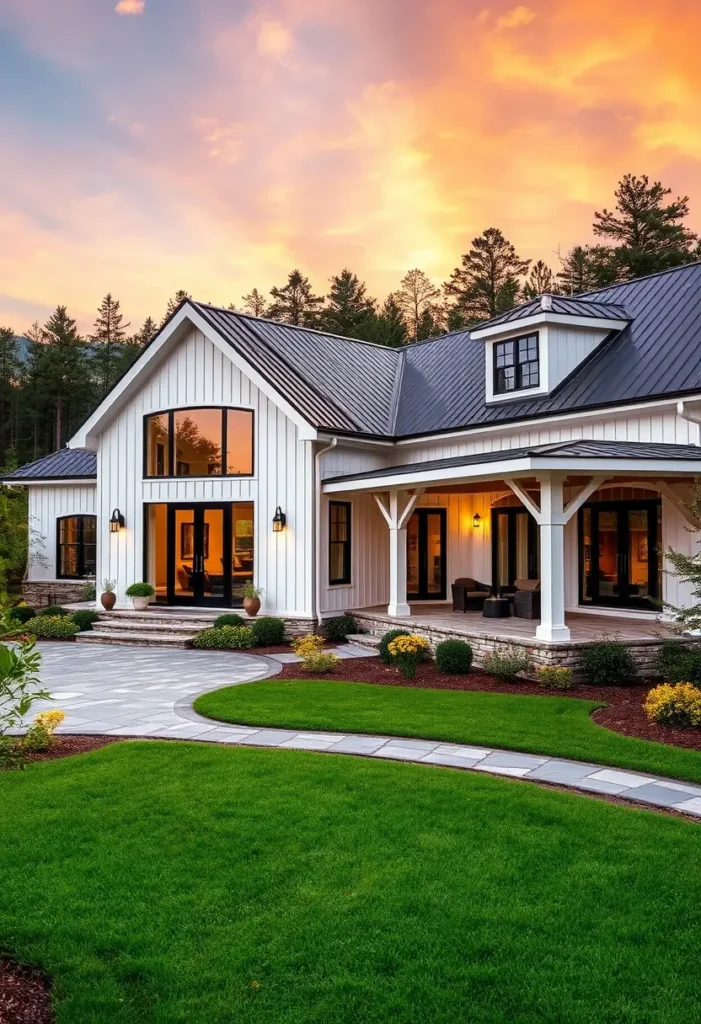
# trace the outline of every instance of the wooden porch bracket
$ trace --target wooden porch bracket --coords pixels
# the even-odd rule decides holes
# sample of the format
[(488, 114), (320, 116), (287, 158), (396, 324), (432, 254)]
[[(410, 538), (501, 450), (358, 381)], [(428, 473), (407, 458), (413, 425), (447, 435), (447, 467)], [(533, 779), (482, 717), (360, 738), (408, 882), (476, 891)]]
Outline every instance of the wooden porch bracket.
[(695, 530), (701, 529), (701, 521), (697, 519), (685, 503), (683, 498), (673, 488), (670, 484), (662, 480), (655, 480), (654, 485), (658, 491), (672, 503), (690, 526)]
[(398, 492), (390, 492), (390, 508), (386, 505), (380, 493), (373, 493), (375, 501), (390, 529), (404, 529), (418, 501), (424, 492), (426, 488), (417, 488), (408, 498), (407, 503), (400, 514), (399, 509)]
[(579, 509), (604, 482), (607, 478), (604, 476), (593, 476), (589, 481), (575, 497), (570, 500), (563, 510), (567, 523)]
[(528, 510), (535, 520), (538, 525), (542, 524), (541, 510), (537, 507), (528, 494), (517, 481), (506, 479), (505, 482), (511, 490)]

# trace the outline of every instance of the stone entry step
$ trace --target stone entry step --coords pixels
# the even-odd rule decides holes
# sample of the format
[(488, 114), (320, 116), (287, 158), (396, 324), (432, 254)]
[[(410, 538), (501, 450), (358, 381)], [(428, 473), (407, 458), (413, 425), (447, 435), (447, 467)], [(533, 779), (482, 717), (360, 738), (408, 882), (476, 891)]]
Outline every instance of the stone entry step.
[(75, 643), (110, 644), (151, 647), (155, 646), (184, 649), (189, 647), (193, 634), (178, 632), (151, 632), (147, 630), (134, 630), (127, 627), (107, 630), (100, 628), (100, 624), (96, 624), (91, 631), (87, 631), (76, 634)]
[(346, 638), (347, 642), (353, 644), (370, 648), (375, 648), (379, 646), (381, 635), (364, 633), (362, 634), (348, 634)]

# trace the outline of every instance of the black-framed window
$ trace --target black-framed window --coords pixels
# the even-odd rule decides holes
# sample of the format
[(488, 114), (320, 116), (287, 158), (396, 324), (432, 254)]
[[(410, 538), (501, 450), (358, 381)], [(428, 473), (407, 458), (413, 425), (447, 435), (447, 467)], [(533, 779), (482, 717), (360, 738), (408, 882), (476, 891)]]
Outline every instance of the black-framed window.
[(536, 387), (540, 384), (539, 361), (539, 337), (537, 332), (494, 344), (494, 394), (507, 394), (514, 391)]
[(149, 477), (167, 477), (252, 476), (254, 471), (254, 414), (252, 410), (214, 407), (188, 407), (151, 414), (144, 417), (144, 476)]
[(59, 518), (57, 522), (57, 578), (78, 579), (96, 575), (96, 517), (91, 515), (73, 515)]
[(329, 501), (329, 585), (349, 584), (351, 580), (351, 502)]

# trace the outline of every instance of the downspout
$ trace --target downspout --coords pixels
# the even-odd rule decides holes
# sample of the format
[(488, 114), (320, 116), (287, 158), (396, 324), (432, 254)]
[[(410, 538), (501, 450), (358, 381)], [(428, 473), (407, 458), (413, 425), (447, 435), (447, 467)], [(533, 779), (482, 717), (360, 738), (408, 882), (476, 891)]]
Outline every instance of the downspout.
[(321, 626), (322, 622), (321, 603), (321, 576), (320, 572), (321, 556), (321, 489), (322, 483), (320, 473), (322, 456), (335, 448), (339, 440), (335, 436), (329, 444), (315, 453), (315, 489), (314, 546), (315, 554), (314, 563), (315, 585), (315, 606), (314, 611), (317, 621), (317, 626)]

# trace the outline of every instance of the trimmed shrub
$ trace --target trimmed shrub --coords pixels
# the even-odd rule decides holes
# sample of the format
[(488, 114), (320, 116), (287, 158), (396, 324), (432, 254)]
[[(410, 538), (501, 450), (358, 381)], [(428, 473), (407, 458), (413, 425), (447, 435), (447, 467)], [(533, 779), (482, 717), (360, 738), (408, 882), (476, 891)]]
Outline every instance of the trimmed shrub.
[(496, 649), (484, 658), (484, 666), (487, 672), (507, 682), (516, 683), (521, 681), (518, 677), (520, 673), (527, 672), (531, 666), (527, 657), (517, 653), (506, 647)]
[(219, 628), (225, 626), (231, 626), (242, 627), (246, 625), (244, 618), (241, 615), (233, 613), (226, 613), (218, 616), (214, 621), (214, 628)]
[(538, 682), (540, 686), (546, 689), (561, 690), (570, 689), (573, 684), (572, 672), (569, 668), (563, 667), (553, 667), (541, 666), (537, 671)]
[(310, 655), (321, 653), (324, 643), (324, 638), (317, 634), (308, 634), (293, 639), (291, 645), (294, 652), (302, 659)]
[(690, 682), (696, 685), (701, 684), (701, 650), (687, 647), (680, 640), (666, 640), (662, 643), (658, 665), (659, 674), (664, 681), (671, 683)]
[(438, 644), (436, 648), (435, 661), (438, 670), (449, 674), (468, 674), (471, 668), (473, 657), (472, 648), (468, 642), (457, 639), (448, 639)]
[(140, 581), (132, 584), (126, 588), (125, 592), (126, 596), (133, 597), (153, 597), (155, 594), (155, 588), (149, 583)]
[(37, 637), (60, 639), (72, 638), (80, 631), (79, 626), (66, 616), (45, 616), (41, 615), (31, 620), (26, 624), (26, 632)]
[(7, 611), (7, 617), (15, 621), (20, 624), (24, 624), (36, 616), (36, 610), (25, 605), (11, 606)]
[(66, 616), (71, 615), (69, 611), (61, 606), (53, 605), (49, 605), (39, 611), (38, 615), (42, 617), (49, 617)]
[(324, 625), (324, 632), (327, 639), (334, 642), (344, 642), (348, 634), (353, 634), (358, 632), (357, 625), (353, 617), (349, 615), (343, 615), (330, 618)]
[(229, 626), (223, 626), (206, 629), (196, 634), (193, 640), (193, 646), (205, 649), (247, 649), (254, 646), (254, 636), (251, 629), (245, 627)]
[(75, 612), (71, 617), (72, 621), (77, 625), (81, 631), (92, 631), (92, 624), (98, 621), (100, 617), (98, 613), (92, 610), (86, 609)]
[(391, 664), (393, 660), (389, 652), (389, 646), (392, 641), (399, 636), (407, 636), (411, 635), (409, 631), (404, 629), (392, 629), (385, 633), (380, 640), (378, 647), (379, 655), (380, 659), (386, 664)]
[(334, 671), (340, 663), (340, 658), (335, 654), (328, 652), (320, 652), (308, 655), (304, 658), (302, 663), (305, 670), (313, 674), (326, 674)]
[(612, 640), (603, 640), (592, 644), (584, 649), (581, 659), (581, 665), (588, 682), (595, 686), (605, 686), (626, 685), (634, 679), (636, 674), (635, 665), (631, 652), (623, 643)]
[(264, 618), (254, 620), (250, 627), (253, 634), (256, 646), (271, 646), (283, 643), (285, 638), (285, 624), (283, 620), (275, 617), (262, 617)]
[(395, 638), (388, 644), (388, 651), (393, 663), (397, 665), (404, 678), (414, 679), (418, 665), (424, 661), (430, 652), (430, 643), (424, 637), (414, 634), (406, 634)]
[(649, 719), (658, 723), (684, 728), (697, 727), (701, 726), (701, 691), (690, 683), (684, 682), (676, 685), (662, 684), (649, 691), (643, 707)]

